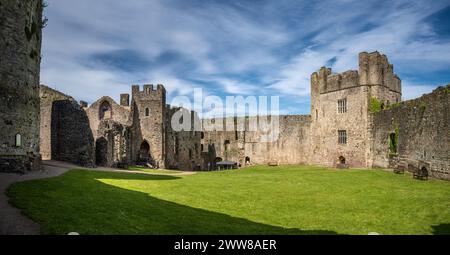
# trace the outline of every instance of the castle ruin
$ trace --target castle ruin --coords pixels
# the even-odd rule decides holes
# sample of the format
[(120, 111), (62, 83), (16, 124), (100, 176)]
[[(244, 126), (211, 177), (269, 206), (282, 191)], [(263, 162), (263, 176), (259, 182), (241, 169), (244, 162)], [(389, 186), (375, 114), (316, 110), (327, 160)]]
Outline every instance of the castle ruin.
[[(199, 120), (195, 112), (166, 105), (166, 92), (164, 86), (144, 85), (143, 90), (137, 85), (132, 86), (132, 94), (121, 94), (119, 104), (109, 97), (103, 97), (89, 106), (84, 102), (76, 103), (72, 98), (41, 85), (41, 138), (52, 136), (50, 144), (47, 139), (41, 139), (41, 152), (44, 159), (68, 160), (78, 164), (118, 167), (144, 162), (150, 162), (160, 168), (187, 170), (216, 170), (218, 162), (236, 162), (237, 166), (260, 164), (311, 164), (342, 168), (389, 168), (409, 170), (442, 179), (450, 179), (449, 133), (449, 86), (440, 88), (429, 94), (415, 100), (402, 101), (401, 81), (386, 56), (377, 52), (368, 53), (364, 52), (359, 55), (359, 69), (336, 74), (331, 69), (324, 67), (311, 75), (311, 115), (286, 115), (276, 116), (279, 126), (279, 132), (275, 141), (264, 141), (260, 138), (269, 132), (249, 129), (250, 123), (262, 121), (261, 117), (235, 117)], [(190, 127), (194, 128), (194, 122), (201, 121), (204, 126), (213, 124), (219, 128), (206, 131), (175, 131), (171, 124), (172, 116), (179, 110), (191, 115)], [(233, 124), (232, 128), (225, 128), (229, 123)], [(240, 122), (245, 129), (237, 128)], [(60, 115), (67, 114), (67, 119)]]
[[(364, 52), (359, 54), (359, 70), (347, 71), (339, 74), (333, 73), (331, 69), (324, 67), (311, 75), (311, 115), (290, 115), (278, 116), (280, 130), (278, 141), (261, 143), (260, 138), (264, 133), (251, 131), (239, 132), (235, 130), (205, 132), (202, 142), (204, 149), (213, 144), (216, 156), (215, 161), (234, 161), (243, 166), (253, 164), (311, 164), (342, 168), (390, 168), (410, 171), (421, 175), (450, 180), (450, 133), (449, 124), (450, 100), (449, 96), (450, 86), (441, 87), (429, 94), (414, 100), (401, 101), (402, 91), (400, 78), (394, 73), (394, 68), (385, 55), (375, 52), (370, 53)], [(244, 122), (247, 127), (253, 118), (246, 117), (240, 120), (235, 117), (235, 123)], [(226, 126), (226, 119), (213, 120)]]
[[(311, 115), (291, 115), (269, 116), (269, 121), (276, 119), (279, 123), (279, 133), (274, 141), (264, 141), (267, 131), (249, 129), (251, 123), (263, 121), (263, 117), (233, 117), (218, 119), (199, 119), (196, 112), (166, 104), (166, 91), (163, 85), (132, 85), (131, 94), (121, 94), (119, 104), (109, 97), (103, 97), (90, 105), (43, 85), (39, 86), (40, 57), (43, 1), (25, 1), (5, 0), (0, 3), (0, 83), (1, 87), (0, 100), (0, 172), (23, 172), (39, 169), (40, 158), (66, 161), (87, 167), (105, 166), (110, 167), (126, 167), (134, 164), (147, 163), (160, 168), (187, 170), (216, 170), (218, 162), (234, 162), (238, 166), (262, 164), (276, 165), (283, 164), (311, 164), (341, 168), (391, 168), (401, 171), (407, 170), (419, 175), (450, 180), (450, 101), (449, 96), (450, 84), (414, 100), (401, 101), (402, 91), (401, 81), (386, 56), (377, 52), (359, 54), (359, 69), (336, 74), (331, 69), (324, 67), (311, 75)], [(176, 131), (171, 124), (172, 117), (180, 111), (191, 116), (191, 128), (199, 123), (206, 125), (212, 123), (223, 126), (234, 122), (233, 127), (203, 131), (190, 130)], [(238, 129), (239, 123), (243, 123), (245, 130)]]

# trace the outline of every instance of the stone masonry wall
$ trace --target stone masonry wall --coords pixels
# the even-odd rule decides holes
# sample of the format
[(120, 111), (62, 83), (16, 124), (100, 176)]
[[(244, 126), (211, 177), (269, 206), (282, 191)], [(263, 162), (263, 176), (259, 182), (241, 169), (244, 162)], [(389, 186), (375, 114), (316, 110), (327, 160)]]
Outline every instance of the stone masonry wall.
[(57, 160), (71, 162), (81, 166), (92, 167), (95, 165), (94, 140), (92, 132), (90, 128), (88, 118), (84, 110), (73, 100), (63, 100), (59, 101), (53, 101), (51, 121), (51, 153), (52, 159)]
[(41, 85), (40, 88), (40, 152), (43, 160), (50, 160), (52, 155), (51, 144), (51, 127), (52, 121), (51, 121), (53, 105), (53, 102), (58, 101), (71, 99), (71, 97), (64, 94), (60, 92), (43, 85)]
[[(309, 156), (309, 135), (311, 119), (310, 116), (294, 115), (278, 116), (279, 126), (279, 133), (274, 141), (267, 141), (263, 139), (270, 133), (262, 129), (253, 130), (248, 127), (253, 121), (258, 124), (261, 118), (252, 117), (235, 119), (235, 124), (234, 129), (223, 131), (218, 130), (204, 131), (202, 140), (203, 148), (203, 153), (208, 153), (208, 146), (214, 146), (215, 155), (225, 161), (237, 162), (243, 166), (247, 164), (264, 164), (270, 163), (287, 164), (294, 164), (307, 163)], [(220, 125), (226, 125), (226, 119), (216, 119), (214, 122)], [(237, 129), (237, 123), (245, 123), (245, 132)], [(206, 119), (204, 123), (212, 121)], [(206, 164), (202, 164), (204, 169)], [(270, 123), (271, 119), (267, 119)]]
[(132, 160), (138, 160), (139, 151), (142, 143), (145, 141), (150, 145), (150, 156), (160, 168), (165, 168), (166, 136), (165, 118), (166, 116), (166, 92), (164, 86), (158, 85), (155, 89), (153, 85), (145, 85), (141, 92), (139, 86), (135, 85), (132, 88), (132, 105), (134, 133), (132, 150), (135, 158)]
[(119, 167), (125, 167), (131, 163), (131, 153), (130, 149), (131, 141), (131, 127), (123, 125), (113, 120), (104, 120), (100, 122), (99, 128), (97, 132), (100, 138), (96, 139), (96, 163), (98, 166)]
[[(373, 149), (372, 147), (373, 162), (372, 167), (393, 168), (397, 168), (401, 167), (410, 171), (415, 172), (425, 167), (429, 175), (436, 178), (450, 180), (450, 85), (436, 89), (433, 93), (428, 94), (414, 100), (407, 101), (391, 106), (391, 108), (374, 114), (372, 123), (373, 127)], [(395, 134), (397, 129), (398, 136), (397, 154), (389, 151), (389, 138), (390, 134)]]
[(1, 0), (0, 5), (0, 131), (0, 171), (7, 172), (24, 172), (39, 169), (40, 156), (39, 151), (39, 78), (41, 55), (41, 44), (42, 12), (43, 6), (41, 0), (24, 1), (20, 0)]
[(96, 139), (100, 136), (97, 131), (99, 128), (101, 120), (100, 117), (100, 107), (105, 103), (109, 104), (111, 108), (110, 116), (104, 116), (104, 120), (112, 120), (121, 124), (131, 126), (132, 122), (131, 115), (131, 111), (130, 107), (118, 105), (112, 98), (105, 96), (93, 103), (87, 108), (85, 110), (89, 118), (89, 122), (95, 139)]
[[(189, 110), (177, 107), (171, 108), (167, 105), (166, 111), (167, 115), (166, 120), (166, 166), (167, 168), (183, 170), (187, 171), (198, 170), (202, 169), (201, 148), (201, 132), (197, 131), (192, 131), (193, 121), (198, 120), (198, 116)], [(175, 131), (172, 127), (171, 122), (173, 114), (177, 112), (183, 112), (185, 116), (191, 116), (191, 131)]]

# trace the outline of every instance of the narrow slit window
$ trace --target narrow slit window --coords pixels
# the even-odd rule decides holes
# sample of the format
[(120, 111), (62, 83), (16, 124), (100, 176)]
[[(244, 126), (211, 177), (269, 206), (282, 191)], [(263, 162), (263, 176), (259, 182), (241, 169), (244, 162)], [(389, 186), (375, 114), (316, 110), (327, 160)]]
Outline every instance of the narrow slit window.
[(15, 143), (16, 147), (21, 147), (22, 145), (22, 138), (20, 134), (16, 134), (15, 139)]

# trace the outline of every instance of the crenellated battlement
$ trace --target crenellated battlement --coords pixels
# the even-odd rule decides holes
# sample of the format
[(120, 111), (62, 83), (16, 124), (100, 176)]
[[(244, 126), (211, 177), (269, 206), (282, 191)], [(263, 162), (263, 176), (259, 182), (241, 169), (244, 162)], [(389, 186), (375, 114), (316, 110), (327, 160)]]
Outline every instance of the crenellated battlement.
[(376, 51), (371, 53), (363, 52), (359, 54), (359, 85), (378, 86), (383, 86), (394, 92), (401, 93), (401, 81), (399, 77), (394, 73), (394, 69), (393, 65), (389, 63), (387, 56)]
[(355, 87), (359, 85), (358, 82), (359, 80), (358, 71), (354, 70), (347, 71), (342, 73), (333, 73), (331, 68), (322, 67), (319, 71), (312, 74), (311, 79), (311, 90), (312, 94), (322, 94), (349, 88)]
[(143, 90), (140, 90), (140, 86), (138, 85), (132, 85), (132, 98), (135, 99), (139, 98), (140, 99), (160, 100), (165, 99), (166, 93), (165, 87), (163, 85), (159, 84), (156, 86), (152, 84), (146, 84), (144, 85), (143, 86)]
[(401, 94), (401, 79), (395, 74), (393, 65), (389, 63), (388, 58), (384, 55), (376, 51), (371, 53), (363, 52), (359, 54), (359, 71), (353, 70), (346, 71), (342, 73), (333, 73), (331, 68), (323, 67), (317, 72), (313, 73), (311, 76), (311, 92), (313, 97), (317, 94), (321, 94), (333, 92), (345, 89), (353, 88), (359, 86), (382, 86), (393, 92)]

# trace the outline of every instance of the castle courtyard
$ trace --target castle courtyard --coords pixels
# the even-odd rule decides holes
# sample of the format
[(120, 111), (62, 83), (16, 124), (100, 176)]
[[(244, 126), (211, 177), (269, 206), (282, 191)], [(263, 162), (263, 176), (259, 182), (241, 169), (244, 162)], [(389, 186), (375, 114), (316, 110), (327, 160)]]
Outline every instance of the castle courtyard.
[(190, 173), (178, 171), (132, 169), (129, 174), (122, 170), (115, 172), (84, 170), (71, 170), (58, 177), (14, 183), (7, 191), (11, 203), (40, 225), (42, 234), (66, 234), (72, 232), (83, 234), (313, 234), (360, 234), (377, 233), (386, 235), (395, 234), (450, 234), (450, 187), (446, 181), (438, 180), (419, 181), (412, 178), (409, 173), (399, 175), (383, 170), (341, 170), (313, 166), (287, 165), (278, 167), (256, 166), (238, 170)]
[[(52, 247), (58, 243), (74, 253), (72, 247), (48, 237), (82, 235), (81, 239), (68, 237), (63, 240), (80, 240), (95, 235), (150, 235), (150, 239), (136, 242), (153, 254), (158, 246), (168, 254), (217, 254), (265, 251), (284, 255), (290, 243), (298, 255), (309, 244), (316, 250), (337, 247), (326, 241), (316, 245), (309, 241), (310, 235), (331, 235), (341, 244), (343, 235), (450, 235), (450, 21), (450, 0), (421, 1), (293, 0), (274, 1), (102, 0), (0, 0), (0, 237), (12, 235), (45, 235)], [(446, 241), (426, 245), (411, 237), (412, 244), (403, 245), (395, 238), (395, 245), (400, 249), (440, 247)], [(130, 253), (131, 246), (101, 236), (108, 243), (91, 242), (100, 248), (120, 246)], [(38, 246), (21, 239), (13, 249)], [(358, 242), (368, 250), (382, 246)]]

